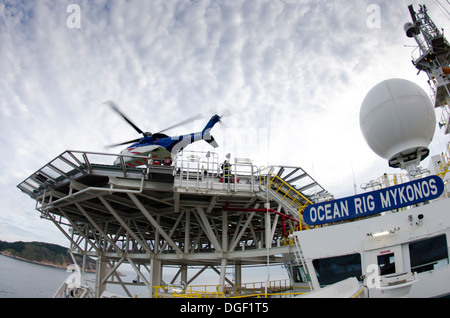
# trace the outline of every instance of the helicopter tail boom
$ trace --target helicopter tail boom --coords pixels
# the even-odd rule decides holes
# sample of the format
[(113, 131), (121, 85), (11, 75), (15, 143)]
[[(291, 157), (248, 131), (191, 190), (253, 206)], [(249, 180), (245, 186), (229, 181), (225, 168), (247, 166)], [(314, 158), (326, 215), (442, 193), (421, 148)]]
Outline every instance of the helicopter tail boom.
[(219, 115), (215, 115), (213, 116), (212, 116), (208, 123), (206, 125), (202, 132), (202, 139), (209, 143), (209, 144), (215, 148), (219, 146), (213, 137), (210, 133), (211, 129), (219, 122), (220, 122), (221, 117)]
[(211, 118), (206, 125), (202, 132), (203, 135), (205, 135), (209, 134), (209, 132), (219, 121), (220, 123), (221, 117), (219, 115), (215, 115), (211, 117)]

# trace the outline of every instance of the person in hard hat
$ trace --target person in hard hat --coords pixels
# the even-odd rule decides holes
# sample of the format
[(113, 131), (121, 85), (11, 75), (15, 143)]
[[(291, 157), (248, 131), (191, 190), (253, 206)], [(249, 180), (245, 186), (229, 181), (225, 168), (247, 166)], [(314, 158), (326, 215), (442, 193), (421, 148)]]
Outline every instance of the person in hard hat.
[(223, 172), (223, 180), (226, 184), (227, 183), (231, 182), (231, 164), (227, 161), (229, 160), (225, 160), (223, 164), (222, 163), (221, 168)]

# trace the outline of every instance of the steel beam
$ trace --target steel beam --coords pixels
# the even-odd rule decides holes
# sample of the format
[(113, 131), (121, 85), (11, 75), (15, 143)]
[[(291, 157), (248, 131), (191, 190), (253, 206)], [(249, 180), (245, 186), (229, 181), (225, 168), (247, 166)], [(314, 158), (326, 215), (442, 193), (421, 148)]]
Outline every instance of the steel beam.
[(177, 254), (182, 254), (182, 251), (170, 237), (156, 221), (150, 214), (144, 206), (134, 194), (130, 193), (128, 193), (128, 195), (141, 212), (143, 214), (156, 230), (157, 232), (161, 234), (168, 243), (169, 245), (173, 247)]
[(216, 250), (219, 252), (223, 252), (220, 244), (216, 236), (206, 215), (204, 211), (201, 207), (197, 207), (197, 212), (200, 218), (200, 220), (199, 220), (202, 224), (206, 234)]
[(99, 199), (108, 210), (122, 226), (127, 232), (130, 236), (131, 236), (136, 240), (138, 244), (140, 244), (145, 251), (151, 255), (153, 254), (153, 253), (147, 244), (147, 243), (142, 241), (136, 234), (112, 207), (106, 200), (106, 199), (100, 196)]

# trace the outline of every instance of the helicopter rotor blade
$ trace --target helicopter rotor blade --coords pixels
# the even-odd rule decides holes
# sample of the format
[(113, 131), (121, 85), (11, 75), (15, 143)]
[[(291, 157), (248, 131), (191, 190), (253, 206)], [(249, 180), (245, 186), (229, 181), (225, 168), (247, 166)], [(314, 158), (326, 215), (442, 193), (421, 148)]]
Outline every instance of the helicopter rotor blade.
[(178, 123), (162, 130), (157, 133), (161, 133), (174, 128), (187, 124), (201, 118), (203, 116), (200, 114), (196, 114), (198, 115), (193, 116)]
[(226, 109), (222, 114), (220, 117), (221, 119), (227, 117), (231, 114), (231, 111), (228, 109)]
[(123, 113), (119, 109), (116, 104), (112, 101), (107, 101), (103, 103), (106, 104), (107, 104), (126, 121), (139, 133), (145, 136), (146, 134), (138, 127)]
[(114, 147), (128, 144), (140, 141), (143, 138), (139, 138), (137, 139), (136, 139), (124, 142), (119, 143), (106, 146), (107, 148), (111, 148)]

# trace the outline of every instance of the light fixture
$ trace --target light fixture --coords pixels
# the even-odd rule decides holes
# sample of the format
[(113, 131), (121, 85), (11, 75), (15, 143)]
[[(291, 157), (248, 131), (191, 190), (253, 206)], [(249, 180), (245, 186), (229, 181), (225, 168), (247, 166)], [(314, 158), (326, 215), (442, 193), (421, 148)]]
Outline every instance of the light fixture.
[(391, 233), (391, 231), (387, 230), (385, 231), (374, 233), (371, 234), (372, 237), (378, 237), (385, 236)]
[(391, 230), (384, 230), (379, 232), (371, 233), (367, 233), (367, 236), (376, 237), (380, 237), (395, 233), (396, 231), (400, 230), (400, 227), (398, 227)]

